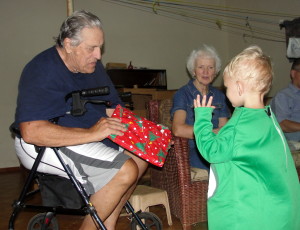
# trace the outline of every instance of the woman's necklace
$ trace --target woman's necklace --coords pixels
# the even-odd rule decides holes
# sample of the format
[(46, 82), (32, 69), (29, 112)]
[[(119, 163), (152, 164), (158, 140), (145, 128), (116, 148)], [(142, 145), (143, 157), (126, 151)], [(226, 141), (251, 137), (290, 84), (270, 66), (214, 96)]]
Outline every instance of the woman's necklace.
[(202, 96), (207, 95), (208, 91), (208, 86), (202, 84), (196, 79), (195, 78), (194, 84), (197, 89), (201, 94)]

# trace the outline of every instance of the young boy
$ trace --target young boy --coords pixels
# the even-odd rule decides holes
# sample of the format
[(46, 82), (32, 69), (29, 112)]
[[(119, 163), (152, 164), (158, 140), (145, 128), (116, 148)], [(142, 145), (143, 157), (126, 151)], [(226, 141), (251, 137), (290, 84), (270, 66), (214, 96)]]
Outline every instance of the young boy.
[(199, 96), (194, 101), (196, 119), (194, 126), (195, 137), (198, 148), (203, 156), (211, 165), (208, 206), (208, 222), (210, 230), (300, 230), (300, 185), (293, 160), (285, 138), (269, 106), (264, 106), (263, 99), (265, 94), (269, 91), (273, 76), (271, 63), (269, 57), (265, 56), (260, 48), (252, 45), (233, 58), (224, 71), (224, 83), (227, 88), (227, 96), (232, 104), (236, 108), (229, 122), (216, 134), (212, 133), (211, 115), (213, 111), (212, 102), (212, 97), (207, 101), (205, 96), (201, 102)]

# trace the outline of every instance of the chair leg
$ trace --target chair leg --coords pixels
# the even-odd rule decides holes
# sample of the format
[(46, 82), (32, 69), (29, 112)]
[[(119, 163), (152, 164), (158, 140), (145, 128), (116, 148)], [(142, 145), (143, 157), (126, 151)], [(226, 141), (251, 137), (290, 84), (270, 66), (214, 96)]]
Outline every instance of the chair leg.
[(23, 203), (27, 195), (27, 193), (31, 185), (31, 184), (35, 177), (37, 170), (38, 167), (40, 163), (46, 149), (45, 147), (40, 147), (42, 148), (39, 148), (38, 154), (31, 170), (30, 171), (25, 183), (18, 200), (14, 202), (13, 207), (13, 211), (10, 218), (9, 223), (9, 230), (13, 230), (14, 228), (14, 222), (16, 217), (23, 207), (24, 203)]

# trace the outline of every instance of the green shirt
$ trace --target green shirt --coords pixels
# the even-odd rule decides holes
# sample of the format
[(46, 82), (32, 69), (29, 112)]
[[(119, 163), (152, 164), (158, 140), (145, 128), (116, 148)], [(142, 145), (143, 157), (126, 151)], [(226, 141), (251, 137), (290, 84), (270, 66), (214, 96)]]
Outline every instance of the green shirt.
[(200, 152), (205, 159), (211, 163), (211, 167), (216, 178), (216, 188), (212, 196), (208, 200), (208, 221), (210, 230), (256, 230), (260, 229), (267, 230), (300, 230), (300, 190), (299, 181), (293, 160), (289, 149), (283, 134), (274, 116), (271, 112), (267, 113), (269, 107), (262, 109), (253, 109), (241, 107), (235, 109), (232, 117), (226, 125), (221, 129), (217, 135), (212, 132), (211, 116), (213, 108), (201, 107), (195, 109), (196, 120), (194, 126), (195, 139)]

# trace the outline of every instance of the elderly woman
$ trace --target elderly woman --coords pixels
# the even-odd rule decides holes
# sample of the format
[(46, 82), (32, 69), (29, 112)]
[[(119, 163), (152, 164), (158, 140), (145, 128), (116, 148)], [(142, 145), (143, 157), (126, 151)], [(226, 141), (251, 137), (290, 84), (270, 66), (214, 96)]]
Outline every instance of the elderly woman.
[(213, 47), (204, 45), (202, 48), (192, 51), (187, 61), (187, 69), (192, 78), (189, 82), (178, 90), (174, 96), (173, 101), (173, 105), (171, 111), (171, 117), (173, 121), (172, 126), (172, 131), (175, 136), (187, 138), (189, 139), (190, 156), (190, 165), (196, 168), (209, 169), (209, 164), (202, 157), (197, 148), (194, 138), (193, 126), (195, 120), (193, 104), (193, 101), (198, 94), (202, 97), (206, 94), (208, 99), (210, 95), (213, 96), (213, 104), (215, 107), (212, 120), (214, 131), (217, 132), (227, 121), (229, 116), (230, 116), (228, 108), (226, 104), (226, 100), (225, 96), (222, 92), (211, 85), (221, 68), (221, 61), (217, 53)]

